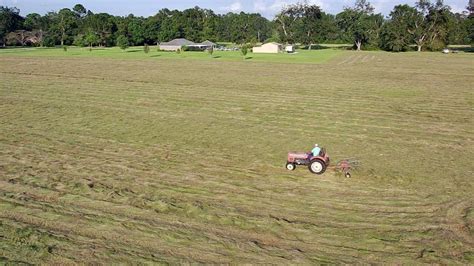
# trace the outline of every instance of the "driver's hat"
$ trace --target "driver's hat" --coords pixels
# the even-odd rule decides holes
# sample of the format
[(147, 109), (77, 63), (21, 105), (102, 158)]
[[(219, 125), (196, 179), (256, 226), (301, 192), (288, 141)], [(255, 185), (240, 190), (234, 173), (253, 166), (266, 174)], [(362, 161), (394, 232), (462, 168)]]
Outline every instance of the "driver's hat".
[(319, 144), (314, 144), (315, 147), (319, 147)]

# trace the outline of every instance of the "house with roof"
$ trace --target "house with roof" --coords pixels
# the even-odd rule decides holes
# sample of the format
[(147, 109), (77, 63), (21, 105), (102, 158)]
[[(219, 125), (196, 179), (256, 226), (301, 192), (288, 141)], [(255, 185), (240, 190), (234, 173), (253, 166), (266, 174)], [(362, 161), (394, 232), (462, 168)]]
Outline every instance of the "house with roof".
[(208, 40), (205, 41), (201, 43), (200, 44), (208, 48), (214, 48), (218, 45), (217, 44)]
[(170, 40), (172, 41), (160, 43), (159, 48), (160, 46), (160, 50), (167, 51), (175, 51), (179, 49), (184, 46), (194, 45), (195, 43), (184, 38), (177, 38), (179, 39)]
[(254, 47), (253, 46), (252, 52), (255, 53), (278, 53), (283, 52), (283, 45), (275, 42), (269, 42), (271, 43), (266, 43), (260, 46)]
[(203, 51), (207, 49), (213, 48), (217, 45), (216, 44), (208, 40), (205, 41), (201, 43), (195, 43), (191, 41), (184, 38), (178, 38), (168, 42), (160, 43), (159, 48), (160, 46), (160, 50), (167, 51), (175, 51), (182, 48), (184, 45), (184, 47), (188, 47), (189, 50), (199, 51)]

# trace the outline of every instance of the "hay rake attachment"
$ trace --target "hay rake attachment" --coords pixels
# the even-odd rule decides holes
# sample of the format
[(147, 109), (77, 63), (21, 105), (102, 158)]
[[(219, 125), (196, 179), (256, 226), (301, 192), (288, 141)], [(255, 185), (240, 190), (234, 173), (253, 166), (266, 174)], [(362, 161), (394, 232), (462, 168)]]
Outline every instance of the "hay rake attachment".
[(346, 178), (350, 178), (351, 176), (351, 171), (356, 170), (362, 164), (357, 159), (353, 158), (347, 158), (349, 159), (344, 159), (339, 161), (333, 166), (327, 167), (333, 169), (337, 172), (343, 173)]

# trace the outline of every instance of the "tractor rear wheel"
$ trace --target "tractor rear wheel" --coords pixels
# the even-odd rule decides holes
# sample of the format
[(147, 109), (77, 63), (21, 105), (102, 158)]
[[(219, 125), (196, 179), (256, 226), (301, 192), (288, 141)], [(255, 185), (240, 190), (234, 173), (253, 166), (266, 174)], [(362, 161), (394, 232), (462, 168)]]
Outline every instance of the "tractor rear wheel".
[(295, 170), (296, 166), (294, 163), (292, 163), (288, 162), (286, 165), (286, 169), (290, 171), (291, 171)]
[(319, 175), (323, 174), (326, 170), (326, 165), (323, 160), (317, 159), (313, 159), (315, 160), (312, 160), (308, 167), (310, 171), (311, 172), (315, 174)]

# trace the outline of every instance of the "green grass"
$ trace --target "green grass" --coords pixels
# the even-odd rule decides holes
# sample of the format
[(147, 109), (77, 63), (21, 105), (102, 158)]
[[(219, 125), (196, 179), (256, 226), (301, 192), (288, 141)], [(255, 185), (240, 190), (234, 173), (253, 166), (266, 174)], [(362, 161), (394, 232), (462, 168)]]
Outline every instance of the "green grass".
[(240, 61), (265, 62), (292, 63), (324, 63), (340, 54), (341, 51), (329, 49), (314, 51), (298, 50), (297, 54), (254, 54), (249, 52), (244, 58), (239, 51), (215, 51), (211, 57), (207, 52), (193, 52), (189, 51), (178, 54), (174, 52), (169, 52), (157, 51), (157, 46), (151, 46), (148, 54), (144, 53), (143, 47), (134, 47), (123, 50), (117, 47), (111, 48), (95, 48), (91, 51), (87, 48), (69, 47), (67, 53), (60, 48), (18, 48), (0, 49), (0, 56), (6, 55), (15, 56), (32, 56), (77, 58), (80, 57), (99, 57), (123, 59), (139, 59), (162, 60), (175, 59), (185, 60), (196, 59), (210, 61)]
[[(453, 264), (473, 264), (473, 223), (474, 93), (474, 67), (472, 54), (358, 52), (323, 50), (298, 54), (300, 61), (290, 62), (286, 54), (243, 60), (239, 55), (212, 59), (206, 54), (192, 53), (178, 54), (129, 52), (111, 49), (91, 52), (71, 49), (66, 53), (59, 49), (7, 50), (0, 50), (0, 263), (68, 264), (73, 263), (229, 263), (316, 264), (320, 263)], [(308, 150), (316, 141), (327, 148), (333, 162), (343, 158), (356, 157), (362, 164), (349, 180), (329, 170), (322, 176), (311, 175), (303, 166), (290, 173), (284, 167), (287, 151)]]

